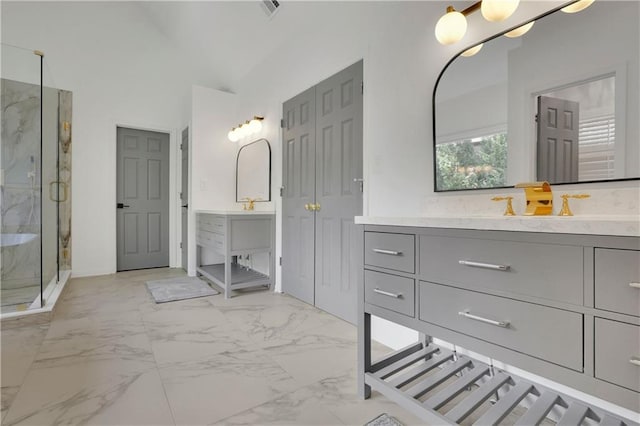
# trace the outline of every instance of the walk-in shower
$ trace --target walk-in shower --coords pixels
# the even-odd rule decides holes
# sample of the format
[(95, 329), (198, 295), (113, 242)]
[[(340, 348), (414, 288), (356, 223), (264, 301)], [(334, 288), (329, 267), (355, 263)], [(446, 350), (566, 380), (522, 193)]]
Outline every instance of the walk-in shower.
[(54, 82), (46, 74), (48, 67), (43, 53), (1, 43), (1, 87), (0, 210), (1, 216), (0, 311), (3, 318), (50, 308), (49, 302), (56, 298), (61, 284), (69, 277), (71, 267), (70, 248), (71, 238), (71, 192), (72, 94), (68, 91), (52, 88)]

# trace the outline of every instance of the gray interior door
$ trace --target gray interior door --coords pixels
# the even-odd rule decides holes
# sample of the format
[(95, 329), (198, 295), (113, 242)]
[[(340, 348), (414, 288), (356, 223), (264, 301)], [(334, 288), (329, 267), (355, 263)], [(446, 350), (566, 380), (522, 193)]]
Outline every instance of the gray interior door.
[(537, 179), (541, 181), (545, 180), (552, 183), (577, 182), (579, 169), (579, 103), (572, 101), (543, 96), (538, 96), (537, 125)]
[(283, 208), (282, 281), (283, 291), (310, 304), (314, 304), (314, 266), (315, 248), (314, 243), (315, 221), (314, 212), (304, 207), (315, 203), (315, 89), (311, 88), (283, 104), (284, 127), (283, 132)]
[(354, 257), (361, 243), (357, 237), (354, 216), (362, 214), (362, 77), (362, 62), (359, 62), (316, 85), (316, 204), (319, 208), (316, 213), (315, 303), (317, 307), (353, 323), (357, 321), (356, 310), (356, 272), (359, 266)]
[(356, 321), (356, 271), (358, 263), (354, 259), (361, 242), (357, 237), (354, 216), (362, 214), (362, 62), (358, 62), (283, 104), (284, 125), (283, 134), (283, 245), (282, 278), (283, 291), (353, 323)]
[(169, 134), (123, 128), (118, 127), (117, 132), (117, 271), (169, 266)]
[(188, 221), (189, 189), (188, 185), (189, 159), (189, 128), (187, 127), (182, 131), (181, 154), (181, 190), (180, 194), (181, 208), (181, 265), (183, 270), (188, 271), (188, 262), (187, 258), (188, 248)]

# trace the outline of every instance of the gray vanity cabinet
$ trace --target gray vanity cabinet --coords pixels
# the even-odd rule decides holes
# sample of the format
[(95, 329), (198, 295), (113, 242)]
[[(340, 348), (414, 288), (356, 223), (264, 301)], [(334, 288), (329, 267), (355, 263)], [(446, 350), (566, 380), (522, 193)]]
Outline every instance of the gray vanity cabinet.
[[(232, 291), (251, 287), (264, 286), (271, 287), (274, 282), (275, 224), (274, 215), (270, 213), (226, 212), (215, 213), (203, 212), (196, 212), (197, 272), (222, 287), (226, 298), (230, 297)], [(241, 257), (248, 258), (263, 253), (268, 254), (267, 266), (269, 272), (265, 273), (252, 268), (249, 260), (243, 263), (239, 261)], [(215, 261), (202, 261), (206, 254), (212, 255)]]
[[(555, 405), (568, 424), (579, 424), (584, 416), (609, 424), (611, 414), (531, 381), (491, 367), (485, 362), (432, 343), (437, 339), (581, 391), (640, 413), (640, 280), (640, 238), (606, 236), (365, 225), (361, 229), (364, 246), (359, 303), (359, 385), (362, 396), (367, 397), (372, 387), (427, 421), (442, 424), (462, 421), (498, 390), (502, 398), (481, 417), (481, 424), (498, 422), (527, 395), (536, 402), (522, 421), (536, 423)], [(420, 333), (422, 340), (372, 363), (370, 351), (371, 315), (411, 328)], [(458, 403), (446, 413), (436, 411), (455, 398)], [(465, 399), (459, 397), (466, 392), (471, 394)], [(614, 424), (635, 424), (627, 421)]]

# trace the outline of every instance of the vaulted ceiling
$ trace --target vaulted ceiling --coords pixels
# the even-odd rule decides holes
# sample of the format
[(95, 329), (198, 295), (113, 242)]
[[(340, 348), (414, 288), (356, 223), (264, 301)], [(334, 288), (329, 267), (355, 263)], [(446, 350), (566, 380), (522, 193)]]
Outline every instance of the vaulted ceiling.
[(191, 68), (200, 70), (202, 83), (220, 89), (233, 91), (237, 82), (275, 49), (289, 39), (295, 38), (297, 33), (312, 26), (323, 25), (317, 19), (317, 12), (331, 7), (335, 8), (339, 3), (330, 2), (284, 1), (274, 16), (268, 16), (260, 0), (249, 1), (148, 1), (136, 3), (140, 10), (158, 30), (166, 36), (175, 47), (185, 54)]

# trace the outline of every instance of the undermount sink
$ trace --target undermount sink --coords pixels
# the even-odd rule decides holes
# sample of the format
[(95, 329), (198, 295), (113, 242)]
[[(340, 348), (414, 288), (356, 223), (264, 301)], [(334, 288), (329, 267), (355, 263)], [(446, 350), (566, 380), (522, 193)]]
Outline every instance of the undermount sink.
[(10, 233), (2, 233), (0, 236), (0, 247), (8, 247), (20, 245), (28, 243), (32, 241), (39, 236), (36, 234), (24, 233), (20, 234)]

